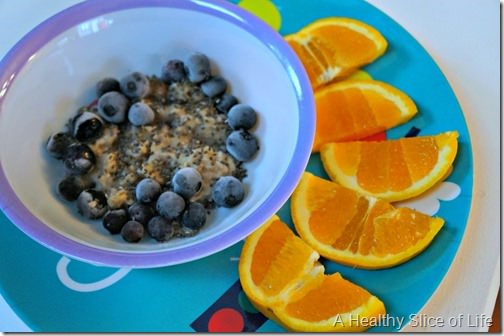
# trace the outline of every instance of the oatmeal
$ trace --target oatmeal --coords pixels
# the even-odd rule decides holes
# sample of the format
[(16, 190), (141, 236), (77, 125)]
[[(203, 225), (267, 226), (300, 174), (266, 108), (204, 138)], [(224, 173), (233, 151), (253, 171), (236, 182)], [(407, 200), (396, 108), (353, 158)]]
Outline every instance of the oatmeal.
[[(64, 161), (68, 174), (58, 185), (58, 193), (67, 200), (77, 202), (78, 213), (90, 219), (103, 218), (103, 226), (112, 234), (120, 233), (127, 242), (139, 242), (145, 233), (156, 240), (165, 241), (174, 236), (184, 236), (196, 234), (206, 222), (206, 213), (216, 207), (234, 207), (245, 197), (241, 180), (248, 174), (241, 163), (252, 158), (259, 147), (257, 140), (249, 130), (256, 124), (256, 113), (250, 106), (238, 103), (238, 99), (226, 92), (227, 84), (221, 76), (211, 76), (208, 59), (203, 54), (195, 53), (185, 62), (174, 60), (164, 66), (160, 77), (144, 75), (138, 72), (131, 73), (119, 81), (112, 78), (104, 78), (97, 85), (98, 101), (91, 106), (83, 107), (67, 126), (68, 130), (51, 136), (47, 144), (48, 151), (56, 158)], [(95, 207), (100, 204), (99, 212)]]
[[(100, 185), (106, 194), (109, 206), (115, 208), (133, 204), (136, 183), (145, 177), (154, 178), (160, 185), (168, 186), (176, 170), (185, 167), (195, 167), (201, 174), (203, 179), (201, 191), (191, 199), (208, 204), (212, 186), (220, 176), (234, 175), (242, 178), (245, 173), (239, 162), (226, 152), (225, 141), (230, 132), (225, 114), (219, 113), (215, 107), (213, 100), (203, 95), (198, 86), (187, 82), (167, 85), (157, 78), (150, 78), (151, 86), (157, 89), (144, 99), (151, 103), (160, 121), (153, 125), (135, 126), (128, 123), (119, 125), (110, 124), (105, 127), (103, 136), (90, 145), (97, 158), (96, 168), (90, 177)], [(170, 98), (179, 100), (175, 103), (167, 104)], [(180, 102), (182, 97), (186, 103)], [(166, 94), (172, 92), (171, 96)]]

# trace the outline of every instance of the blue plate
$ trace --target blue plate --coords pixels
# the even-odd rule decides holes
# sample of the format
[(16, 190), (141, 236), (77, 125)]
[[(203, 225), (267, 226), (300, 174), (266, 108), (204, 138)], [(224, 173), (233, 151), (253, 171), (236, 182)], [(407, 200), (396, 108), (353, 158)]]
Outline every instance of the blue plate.
[[(29, 327), (36, 331), (47, 332), (65, 331), (69, 332), (184, 331), (253, 331), (272, 332), (285, 330), (257, 312), (246, 299), (239, 285), (237, 268), (242, 242), (221, 252), (200, 260), (180, 265), (154, 269), (115, 269), (95, 266), (68, 259), (39, 245), (20, 232), (4, 215), (0, 213), (0, 292), (12, 308)], [(406, 30), (380, 11), (363, 1), (351, 0), (319, 0), (315, 3), (302, 0), (276, 0), (267, 6), (260, 6), (258, 15), (263, 15), (284, 35), (294, 32), (316, 19), (329, 16), (344, 16), (361, 20), (377, 28), (389, 42), (389, 48), (384, 55), (364, 70), (374, 78), (388, 83), (407, 93), (416, 103), (419, 109), (418, 115), (407, 123), (387, 132), (386, 138), (399, 138), (408, 134), (431, 135), (450, 130), (459, 131), (459, 151), (450, 176), (439, 188), (415, 201), (414, 206), (446, 219), (445, 225), (433, 242), (423, 253), (405, 264), (390, 269), (375, 271), (359, 270), (324, 261), (328, 273), (339, 272), (346, 278), (362, 286), (384, 301), (388, 315), (381, 325), (373, 327), (370, 331), (388, 332), (397, 331), (413, 318), (427, 302), (446, 275), (462, 240), (466, 225), (472, 197), (473, 169), (470, 138), (464, 117), (456, 98), (443, 74), (429, 55)], [(312, 155), (307, 170), (326, 178), (318, 155)], [(278, 212), (281, 218), (291, 225), (289, 202)], [(244, 7), (250, 0), (241, 2)]]

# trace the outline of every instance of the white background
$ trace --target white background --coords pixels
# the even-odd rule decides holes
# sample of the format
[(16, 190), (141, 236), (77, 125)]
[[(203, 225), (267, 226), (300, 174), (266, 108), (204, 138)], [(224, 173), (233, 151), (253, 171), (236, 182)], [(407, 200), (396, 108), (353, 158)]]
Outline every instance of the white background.
[[(367, 0), (393, 18), (414, 36), (430, 54), (441, 68), (455, 92), (466, 118), (470, 132), (473, 148), (475, 176), (474, 180), (473, 203), (466, 232), (461, 247), (447, 276), (433, 297), (421, 312), (427, 316), (449, 318), (462, 314), (466, 317), (480, 315), (491, 316), (500, 281), (500, 185), (500, 125), (500, 4), (498, 0)], [(36, 25), (57, 12), (80, 1), (76, 0), (0, 0), (0, 59), (25, 34)], [(8, 306), (0, 295), (0, 331), (25, 331), (29, 330)], [(488, 328), (470, 328), (464, 323), (459, 328), (449, 329), (445, 326), (445, 331), (482, 331)], [(444, 328), (430, 328), (429, 331), (440, 331)], [(409, 327), (405, 330), (421, 331)]]

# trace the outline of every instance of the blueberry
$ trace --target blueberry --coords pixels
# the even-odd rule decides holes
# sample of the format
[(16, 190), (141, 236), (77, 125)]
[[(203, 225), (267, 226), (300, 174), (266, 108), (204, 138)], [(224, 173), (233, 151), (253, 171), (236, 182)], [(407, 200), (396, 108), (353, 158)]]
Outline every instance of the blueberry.
[(155, 118), (155, 113), (150, 107), (150, 106), (142, 102), (137, 102), (130, 107), (128, 114), (128, 119), (133, 125), (138, 126), (147, 125), (153, 122)]
[(91, 112), (86, 111), (74, 117), (73, 124), (73, 134), (76, 140), (85, 142), (94, 140), (102, 135), (103, 129), (103, 122), (99, 116)]
[(68, 201), (74, 201), (78, 198), (82, 191), (94, 187), (94, 183), (88, 179), (81, 176), (69, 175), (59, 182), (57, 187), (58, 193), (62, 198)]
[(96, 162), (96, 158), (93, 152), (89, 146), (85, 144), (78, 144), (73, 144), (68, 147), (66, 155), (65, 154), (64, 164), (67, 169), (71, 174), (82, 175), (88, 173), (94, 166)]
[(223, 176), (218, 179), (214, 185), (212, 189), (212, 198), (217, 206), (225, 207), (230, 208), (235, 206), (242, 202), (245, 194), (244, 188), (242, 182), (233, 176)]
[(185, 68), (184, 63), (180, 60), (174, 59), (166, 63), (162, 68), (161, 79), (167, 83), (178, 82), (182, 81), (186, 76)]
[(202, 178), (199, 172), (195, 169), (191, 167), (187, 167), (181, 169), (176, 172), (172, 179), (172, 183), (174, 191), (186, 199), (190, 198), (194, 195), (201, 189), (202, 183)]
[(122, 94), (118, 92), (113, 91), (104, 94), (99, 98), (98, 103), (98, 113), (102, 118), (111, 123), (120, 123), (124, 122), (126, 118), (126, 114), (129, 106), (129, 100)]
[(219, 112), (224, 113), (228, 113), (228, 112), (234, 105), (238, 104), (238, 102), (237, 98), (230, 94), (229, 94), (224, 93), (216, 102), (216, 107)]
[(115, 91), (117, 92), (120, 91), (120, 84), (118, 80), (114, 78), (108, 77), (106, 77), (102, 79), (96, 84), (96, 92), (98, 97), (100, 97), (104, 94), (108, 92)]
[(148, 234), (153, 238), (158, 241), (162, 242), (167, 241), (173, 237), (175, 232), (174, 228), (171, 222), (167, 219), (161, 216), (155, 216), (148, 222), (147, 229)]
[(78, 198), (76, 203), (78, 212), (83, 216), (90, 219), (97, 219), (102, 217), (106, 213), (107, 209), (107, 200), (105, 194), (101, 191), (94, 189), (88, 189), (81, 192)]
[(218, 96), (222, 94), (226, 91), (227, 85), (227, 83), (225, 79), (219, 76), (216, 76), (202, 83), (200, 87), (202, 91), (206, 96), (210, 97), (214, 97)]
[(141, 223), (140, 223), (136, 221), (132, 220), (125, 223), (121, 230), (121, 235), (124, 240), (128, 242), (135, 243), (139, 242), (143, 237), (145, 232), (144, 227)]
[(147, 224), (152, 217), (154, 217), (155, 213), (153, 208), (148, 205), (141, 203), (135, 202), (137, 203), (132, 204), (128, 209), (128, 213), (131, 219), (135, 221), (137, 221), (145, 225), (147, 225)]
[(210, 62), (207, 56), (201, 53), (197, 53), (190, 55), (185, 63), (188, 76), (189, 80), (194, 83), (199, 83), (209, 78), (211, 74)]
[(253, 158), (253, 157), (259, 149), (259, 145), (257, 139), (254, 135), (250, 133), (245, 130), (238, 130), (231, 133), (226, 140), (226, 148), (229, 153), (236, 159), (240, 161), (248, 161)]
[(161, 192), (161, 187), (158, 182), (154, 180), (149, 178), (145, 178), (138, 183), (135, 190), (136, 198), (138, 202), (146, 203), (150, 203), (156, 200)]
[(48, 139), (46, 144), (46, 148), (49, 154), (54, 157), (58, 159), (63, 159), (66, 155), (69, 146), (77, 142), (69, 133), (59, 132), (51, 135)]
[(110, 210), (104, 215), (102, 223), (104, 228), (108, 230), (112, 234), (117, 234), (121, 232), (121, 230), (128, 220), (128, 215), (125, 209), (113, 209), (115, 210)]
[(140, 99), (144, 97), (149, 94), (150, 90), (150, 86), (149, 79), (143, 74), (139, 72), (133, 72), (122, 78), (120, 82), (120, 87), (122, 92), (128, 97), (132, 99)]
[(170, 191), (166, 191), (160, 195), (157, 201), (156, 208), (160, 215), (170, 220), (174, 219), (180, 215), (183, 211), (185, 207), (185, 201), (181, 196), (174, 192)]
[(182, 216), (182, 223), (183, 227), (188, 228), (193, 230), (197, 230), (201, 229), (204, 225), (206, 221), (206, 210), (204, 206), (200, 203), (196, 202), (191, 202), (187, 207)]
[(257, 119), (257, 115), (254, 109), (248, 105), (244, 104), (237, 104), (230, 109), (228, 113), (228, 123), (233, 130), (243, 129), (248, 130), (252, 128), (256, 123)]

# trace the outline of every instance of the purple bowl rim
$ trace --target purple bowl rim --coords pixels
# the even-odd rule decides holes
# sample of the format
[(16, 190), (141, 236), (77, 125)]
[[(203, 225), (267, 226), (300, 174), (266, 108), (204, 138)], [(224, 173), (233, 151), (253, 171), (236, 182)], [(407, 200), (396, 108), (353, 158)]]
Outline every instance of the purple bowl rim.
[(0, 69), (4, 69), (0, 75), (0, 83), (3, 91), (0, 91), (0, 114), (5, 95), (18, 72), (22, 70), (31, 56), (56, 36), (82, 22), (107, 13), (135, 8), (160, 7), (194, 10), (211, 15), (234, 24), (258, 38), (279, 60), (288, 73), (295, 90), (299, 112), (299, 124), (297, 141), (291, 162), (295, 163), (289, 165), (279, 184), (262, 204), (237, 225), (208, 240), (174, 250), (135, 253), (117, 252), (86, 245), (66, 237), (52, 229), (33, 215), (23, 204), (9, 184), (0, 159), (0, 208), (15, 225), (34, 240), (52, 250), (75, 259), (94, 264), (116, 267), (129, 267), (142, 268), (167, 266), (192, 261), (220, 251), (242, 240), (279, 210), (289, 198), (307, 166), (311, 151), (315, 129), (315, 108), (312, 88), (307, 75), (300, 61), (282, 36), (257, 17), (232, 3), (222, 0), (172, 0), (168, 2), (164, 0), (89, 0), (68, 8), (49, 18), (37, 26), (22, 38), (6, 55), (0, 62)]

